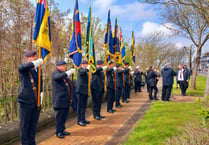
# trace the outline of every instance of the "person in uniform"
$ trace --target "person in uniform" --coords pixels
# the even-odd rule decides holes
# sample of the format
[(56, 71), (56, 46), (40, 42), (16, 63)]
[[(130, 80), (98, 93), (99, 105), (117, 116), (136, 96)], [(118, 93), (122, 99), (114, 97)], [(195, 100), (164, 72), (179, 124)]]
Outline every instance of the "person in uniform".
[(76, 88), (77, 96), (77, 124), (81, 126), (85, 126), (85, 125), (90, 123), (90, 121), (87, 121), (85, 118), (85, 113), (87, 105), (88, 97), (88, 74), (90, 66), (89, 66), (87, 61), (85, 60), (83, 60), (81, 64), (81, 66), (78, 70), (77, 79), (77, 84)]
[(116, 69), (117, 67), (116, 72), (116, 90), (115, 94), (116, 108), (121, 108), (122, 106), (120, 103), (120, 98), (122, 94), (123, 84), (123, 73), (122, 66), (120, 64), (116, 64)]
[(132, 69), (129, 65), (129, 63), (127, 62), (123, 63), (125, 64), (124, 71), (124, 77), (125, 85), (123, 93), (124, 93), (122, 98), (122, 102), (124, 103), (128, 103), (129, 101), (126, 99), (129, 98), (130, 94), (130, 72)]
[(97, 63), (96, 72), (92, 74), (90, 86), (91, 90), (92, 100), (92, 105), (93, 115), (96, 120), (101, 120), (99, 119), (105, 118), (105, 116), (101, 116), (100, 111), (101, 113), (101, 107), (103, 99), (104, 89), (104, 74), (103, 70), (104, 70), (108, 67), (104, 66), (103, 67), (103, 62), (102, 60), (98, 60)]
[[(153, 67), (151, 66), (150, 65), (149, 73), (147, 77), (147, 82), (149, 85), (149, 99), (151, 100), (156, 99), (154, 100), (158, 100), (157, 95), (158, 90), (157, 87), (157, 72), (155, 72)], [(152, 96), (153, 88), (155, 92), (154, 93), (154, 99)]]
[(137, 92), (141, 92), (141, 86), (142, 78), (141, 74), (142, 74), (139, 69), (139, 66), (137, 66), (134, 72), (134, 76), (135, 86), (135, 94)]
[(112, 113), (116, 112), (115, 111), (113, 108), (113, 105), (115, 96), (114, 79), (114, 75), (113, 62), (111, 61), (110, 60), (108, 68), (106, 69), (107, 83), (106, 81), (107, 95), (107, 112)]
[[(17, 100), (19, 103), (19, 107), (20, 127), (20, 134), (21, 144), (24, 145), (36, 145), (35, 138), (36, 129), (40, 113), (41, 107), (37, 108), (38, 94), (38, 68), (42, 63), (43, 65), (43, 59), (41, 58), (37, 59), (36, 51), (30, 50), (26, 51), (24, 55), (27, 62), (23, 64), (21, 64), (18, 68), (19, 75), (21, 83), (21, 86), (20, 91), (18, 95)], [(41, 82), (40, 91), (42, 92), (42, 77), (41, 78)], [(43, 93), (42, 93), (41, 94), (41, 98), (43, 97)]]
[(147, 76), (148, 76), (150, 70), (148, 69), (150, 68), (146, 68), (146, 72), (144, 73), (146, 86), (147, 86), (147, 92), (149, 92), (149, 85), (147, 80)]
[(57, 68), (53, 74), (52, 75), (51, 82), (52, 80), (52, 102), (55, 113), (56, 134), (58, 138), (64, 138), (65, 135), (70, 135), (70, 133), (66, 131), (65, 130), (65, 124), (69, 110), (70, 102), (70, 94), (71, 82), (69, 78), (69, 76), (75, 73), (75, 69), (73, 68), (67, 71), (66, 70), (66, 62), (64, 61), (58, 61), (56, 64), (56, 68)]

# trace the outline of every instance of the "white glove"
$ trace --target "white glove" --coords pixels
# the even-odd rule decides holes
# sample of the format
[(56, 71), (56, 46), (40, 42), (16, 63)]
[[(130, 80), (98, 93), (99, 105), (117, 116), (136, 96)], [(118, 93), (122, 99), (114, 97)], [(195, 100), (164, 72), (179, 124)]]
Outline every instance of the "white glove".
[(132, 67), (131, 66), (127, 67), (132, 71)]
[(107, 66), (104, 66), (102, 67), (104, 71), (105, 70), (107, 69)]
[(86, 68), (89, 70), (90, 69), (90, 65), (89, 64)]
[(124, 70), (124, 68), (121, 69)]
[(113, 67), (113, 69), (115, 72), (117, 68), (115, 67)]
[(75, 73), (75, 69), (73, 68), (65, 72), (66, 73), (68, 77), (73, 74)]
[(43, 64), (43, 59), (42, 58), (38, 58), (37, 60), (31, 62), (33, 63), (35, 68), (37, 68), (41, 65)]
[(132, 76), (134, 73), (134, 71), (132, 71), (131, 74)]
[(66, 58), (63, 60), (67, 63), (68, 62), (68, 58)]
[(42, 105), (44, 94), (44, 92), (41, 92), (40, 95), (41, 105)]

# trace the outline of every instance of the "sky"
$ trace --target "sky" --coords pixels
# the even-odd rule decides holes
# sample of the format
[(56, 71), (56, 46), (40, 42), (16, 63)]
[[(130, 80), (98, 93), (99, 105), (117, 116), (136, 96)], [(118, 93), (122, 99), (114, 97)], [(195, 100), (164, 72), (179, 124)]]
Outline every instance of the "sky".
[[(168, 29), (163, 26), (164, 25), (169, 25), (173, 26), (170, 24), (162, 24), (161, 20), (159, 16), (159, 12), (152, 6), (154, 5), (140, 3), (136, 0), (78, 0), (79, 4), (79, 12), (82, 13), (87, 16), (88, 14), (89, 5), (91, 4), (92, 8), (92, 16), (95, 17), (99, 17), (101, 20), (102, 27), (105, 28), (105, 25), (107, 21), (108, 8), (109, 9), (111, 10), (111, 18), (112, 28), (114, 28), (115, 20), (116, 16), (117, 17), (118, 23), (121, 27), (123, 32), (124, 41), (128, 43), (129, 45), (131, 42), (131, 33), (133, 29), (134, 31), (136, 44), (138, 39), (142, 37), (146, 36), (156, 31), (162, 31), (166, 34), (170, 35), (171, 33)], [(72, 17), (73, 13), (75, 0), (55, 0), (56, 3), (59, 3), (59, 8), (61, 11), (65, 11), (68, 9), (72, 10), (71, 11), (69, 17)], [(189, 47), (192, 43), (190, 40), (182, 37), (172, 37), (170, 38), (164, 38), (168, 41), (175, 43), (178, 48), (185, 47), (183, 46)], [(202, 52), (205, 53), (203, 52), (209, 51), (209, 42), (207, 42), (204, 47)], [(35, 0), (30, 0), (35, 3), (37, 1)]]

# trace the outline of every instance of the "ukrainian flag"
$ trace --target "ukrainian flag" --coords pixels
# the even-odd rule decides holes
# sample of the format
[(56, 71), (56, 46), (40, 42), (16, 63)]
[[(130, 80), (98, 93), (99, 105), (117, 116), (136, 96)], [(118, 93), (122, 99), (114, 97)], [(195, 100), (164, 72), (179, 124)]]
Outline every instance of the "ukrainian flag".
[(74, 65), (77, 67), (79, 67), (82, 59), (82, 50), (81, 33), (80, 22), (79, 17), (78, 0), (75, 1), (75, 6), (73, 19), (72, 24), (72, 30), (73, 34), (72, 34), (69, 46), (69, 56), (73, 61)]
[(131, 54), (131, 59), (134, 63), (135, 65), (135, 42), (134, 31), (132, 31), (132, 38), (130, 50)]
[(33, 42), (37, 44), (40, 48), (41, 46), (41, 55), (44, 61), (51, 55), (51, 38), (50, 21), (50, 13), (48, 7), (48, 0), (37, 0), (36, 12), (35, 19), (35, 24), (33, 36)]

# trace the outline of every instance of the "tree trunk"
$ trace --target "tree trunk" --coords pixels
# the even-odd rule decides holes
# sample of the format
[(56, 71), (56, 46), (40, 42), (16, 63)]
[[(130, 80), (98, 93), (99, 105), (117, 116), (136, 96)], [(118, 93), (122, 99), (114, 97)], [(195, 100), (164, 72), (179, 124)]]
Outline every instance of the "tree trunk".
[[(209, 71), (208, 69), (207, 78), (205, 92), (205, 97), (208, 96), (209, 96)], [(207, 65), (208, 67), (209, 69), (209, 64)]]
[(194, 70), (193, 68), (192, 77), (191, 84), (190, 88), (194, 90), (196, 89), (196, 80), (197, 72), (200, 60), (201, 52), (202, 47), (198, 47), (196, 56), (195, 61)]

